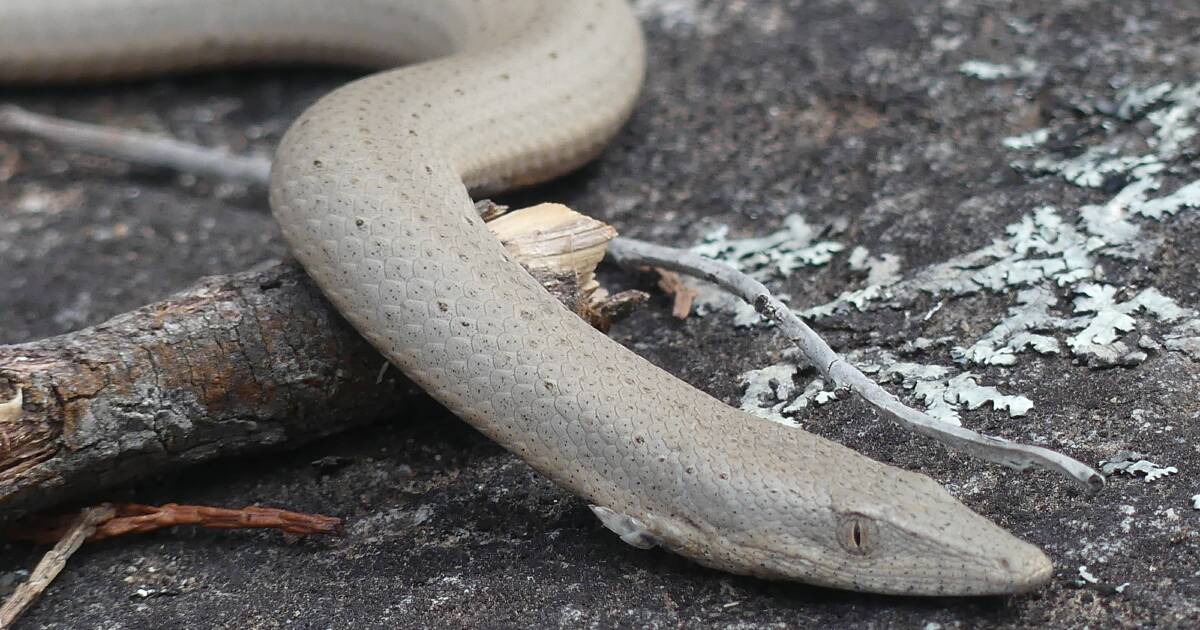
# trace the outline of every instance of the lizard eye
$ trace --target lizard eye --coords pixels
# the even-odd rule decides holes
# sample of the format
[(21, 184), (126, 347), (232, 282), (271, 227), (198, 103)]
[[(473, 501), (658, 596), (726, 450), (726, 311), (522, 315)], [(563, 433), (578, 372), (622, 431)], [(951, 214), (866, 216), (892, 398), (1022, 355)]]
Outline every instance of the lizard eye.
[(873, 537), (874, 529), (872, 523), (865, 517), (855, 514), (851, 514), (844, 517), (839, 524), (839, 541), (845, 550), (854, 555), (867, 555), (873, 546)]

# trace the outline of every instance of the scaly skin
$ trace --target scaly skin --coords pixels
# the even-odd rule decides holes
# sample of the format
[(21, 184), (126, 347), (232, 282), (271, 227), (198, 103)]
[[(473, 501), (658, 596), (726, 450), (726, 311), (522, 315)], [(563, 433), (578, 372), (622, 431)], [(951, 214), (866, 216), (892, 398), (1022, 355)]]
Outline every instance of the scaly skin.
[(496, 191), (546, 180), (576, 167), (596, 155), (630, 114), (643, 77), (644, 53), (641, 31), (627, 6), (618, 0), (457, 0), (437, 3), (426, 0), (10, 0), (0, 5), (0, 79), (37, 81), (134, 75), (264, 59), (334, 60), (390, 66), (417, 60), (433, 60), (380, 73), (345, 86), (317, 102), (288, 131), (277, 153), (271, 184), (271, 205), (296, 256), (346, 317), (395, 364), (454, 412), (566, 488), (591, 502), (631, 543), (655, 542), (706, 565), (734, 572), (882, 593), (974, 595), (1025, 592), (1048, 581), (1052, 568), (1044, 554), (967, 509), (927, 477), (885, 466), (812, 434), (752, 418), (687, 385), (587, 326), (543, 291), (484, 229), (467, 192)]

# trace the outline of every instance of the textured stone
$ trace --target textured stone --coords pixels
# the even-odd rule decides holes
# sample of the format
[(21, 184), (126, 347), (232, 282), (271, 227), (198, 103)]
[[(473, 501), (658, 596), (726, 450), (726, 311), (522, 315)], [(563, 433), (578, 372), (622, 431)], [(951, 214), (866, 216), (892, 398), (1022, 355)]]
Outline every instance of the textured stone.
[[(957, 457), (875, 421), (866, 407), (849, 400), (805, 411), (805, 427), (888, 462), (930, 473), (975, 509), (1047, 550), (1059, 569), (1051, 586), (1036, 595), (1006, 600), (919, 601), (858, 595), (726, 576), (662, 553), (628, 549), (575, 500), (453, 419), (432, 409), (410, 410), (414, 421), (371, 427), (296, 453), (209, 466), (112, 494), (115, 498), (234, 505), (255, 502), (345, 516), (350, 530), (345, 540), (289, 544), (268, 533), (175, 532), (85, 547), (25, 622), (31, 627), (217, 625), (300, 626), (704, 626), (864, 625), (1008, 627), (1144, 624), (1186, 628), (1199, 622), (1197, 512), (1187, 509), (1200, 467), (1196, 363), (1177, 352), (1154, 353), (1137, 367), (1095, 371), (1058, 356), (1024, 358), (1017, 366), (980, 370), (988, 378), (1035, 401), (1026, 419), (981, 410), (963, 414), (964, 425), (1023, 440), (1035, 437), (1093, 463), (1131, 447), (1181, 472), (1152, 484), (1117, 477), (1098, 498), (1083, 497), (1049, 474), (1021, 476)], [(1011, 170), (1003, 138), (1092, 116), (1081, 105), (1113, 93), (1112, 82), (1188, 84), (1198, 76), (1198, 7), (1182, 0), (1133, 3), (955, 2), (679, 2), (642, 0), (652, 54), (646, 92), (630, 126), (594, 167), (516, 199), (554, 199), (607, 220), (628, 235), (687, 246), (722, 222), (743, 234), (767, 234), (789, 213), (802, 210), (813, 225), (844, 223), (846, 242), (902, 257), (901, 276), (983, 247), (1039, 204), (1072, 208), (1109, 199), (1105, 192)], [(76, 328), (162, 297), (204, 273), (235, 272), (284, 249), (258, 192), (173, 177), (5, 138), (1, 152), (20, 150), (21, 164), (0, 190), (1, 341), (13, 343)], [(303, 107), (352, 73), (273, 70), (215, 74), (129, 85), (9, 93), (4, 98), (88, 120), (164, 129), (184, 138), (266, 151)], [(614, 332), (652, 360), (731, 403), (738, 399), (737, 374), (777, 362), (779, 346), (769, 335), (735, 331), (719, 316), (676, 323), (661, 299)], [(1002, 296), (979, 295), (950, 301), (927, 321), (936, 299), (821, 322), (834, 347), (895, 346), (918, 337), (973, 342), (1013, 303)], [(1149, 263), (1106, 263), (1113, 285), (1153, 285), (1185, 307), (1196, 308), (1198, 223), (1186, 209), (1167, 223), (1143, 223), (1140, 238), (1160, 248)], [(809, 270), (782, 285), (797, 304), (822, 304), (861, 283), (842, 252), (827, 269)], [(1021, 69), (1021, 77), (984, 82), (957, 70), (974, 59)], [(32, 566), (40, 548), (9, 544), (0, 557), (5, 570)], [(330, 454), (353, 462), (327, 475), (309, 465)], [(173, 597), (135, 598), (142, 585), (177, 592)], [(200, 108), (224, 112), (227, 102), (237, 105), (211, 122), (195, 123)], [(1102, 585), (1076, 586), (1082, 564)]]

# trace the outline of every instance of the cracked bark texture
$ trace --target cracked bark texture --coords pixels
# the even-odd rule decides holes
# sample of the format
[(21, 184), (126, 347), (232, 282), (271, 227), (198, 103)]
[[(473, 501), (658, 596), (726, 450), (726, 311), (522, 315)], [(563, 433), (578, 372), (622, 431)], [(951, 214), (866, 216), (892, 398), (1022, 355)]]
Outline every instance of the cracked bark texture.
[[(298, 266), (282, 262), (258, 271), (206, 278), (192, 288), (93, 327), (30, 343), (0, 346), (0, 400), (21, 400), (20, 412), (0, 423), (0, 521), (10, 520), (64, 500), (83, 499), (97, 490), (217, 457), (239, 455), (282, 446), (292, 447), (355, 426), (396, 415), (399, 404), (424, 394), (364, 341), (336, 312)], [(589, 292), (556, 267), (526, 262), (560, 300), (578, 313), (586, 311)], [(614, 316), (601, 304), (605, 319)]]
[(281, 445), (302, 443), (391, 414), (397, 402), (420, 392), (395, 369), (380, 373), (385, 361), (342, 320), (296, 266), (280, 263), (264, 270), (207, 278), (189, 290), (90, 328), (35, 342), (0, 347), (0, 399), (9, 400), (20, 390), (24, 408), (19, 417), (0, 426), (0, 518), (9, 519), (68, 498), (82, 498), (101, 488), (215, 457), (241, 454)]

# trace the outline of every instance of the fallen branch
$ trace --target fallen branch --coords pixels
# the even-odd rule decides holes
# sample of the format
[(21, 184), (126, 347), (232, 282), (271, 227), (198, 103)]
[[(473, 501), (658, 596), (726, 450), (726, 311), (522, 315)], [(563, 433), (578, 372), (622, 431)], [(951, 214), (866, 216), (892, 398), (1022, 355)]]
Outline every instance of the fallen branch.
[(76, 516), (52, 549), (46, 553), (34, 570), (27, 581), (19, 585), (0, 609), (0, 630), (11, 628), (22, 614), (32, 606), (40, 595), (63, 569), (67, 561), (89, 536), (93, 534), (98, 524), (110, 519), (114, 513), (114, 508), (106, 505), (86, 509)]
[[(251, 506), (239, 509), (230, 509), (206, 506), (170, 504), (158, 506), (127, 503), (113, 505), (111, 517), (98, 523), (86, 540), (92, 541), (132, 534), (140, 534), (174, 526), (192, 525), (212, 529), (274, 529), (296, 535), (340, 535), (342, 531), (342, 519), (330, 516), (293, 512), (274, 508)], [(4, 531), (4, 538), (50, 544), (64, 537), (71, 526), (71, 518), (50, 517), (36, 519), (32, 522)]]
[[(1092, 468), (1067, 456), (1040, 447), (1023, 445), (947, 424), (906, 406), (843, 359), (789, 309), (770, 294), (764, 286), (727, 265), (684, 251), (618, 237), (610, 243), (608, 251), (619, 264), (630, 268), (659, 267), (713, 282), (752, 304), (760, 314), (775, 322), (818, 371), (838, 387), (853, 391), (892, 420), (908, 430), (933, 438), (947, 446), (977, 458), (1021, 470), (1037, 466), (1068, 476), (1090, 491), (1103, 487), (1104, 478)], [(72, 140), (76, 124), (64, 121), (55, 128), (55, 118), (39, 117), (43, 132), (48, 124), (54, 133), (41, 133), (45, 137), (79, 146), (86, 142), (88, 148), (109, 155), (124, 155), (125, 151), (140, 153), (138, 161), (152, 164), (152, 157), (180, 145), (177, 141), (101, 127), (96, 128), (123, 138), (111, 151), (94, 141), (101, 136), (93, 130), (78, 135), (79, 142)], [(158, 164), (190, 172), (216, 174), (206, 169), (212, 158), (199, 159), (194, 169), (181, 159)], [(20, 110), (9, 107), (0, 110), (0, 129), (22, 119)], [(248, 157), (243, 159), (260, 161), (260, 165), (246, 172), (269, 173), (267, 158)], [(177, 157), (203, 153), (206, 149), (189, 145), (193, 153), (176, 151)]]
[[(93, 327), (35, 342), (0, 347), (0, 521), (13, 520), (31, 512), (117, 484), (215, 458), (301, 444), (366, 422), (393, 417), (413, 405), (401, 403), (424, 395), (396, 370), (384, 370), (388, 363), (343, 321), (299, 267), (276, 263), (260, 271), (204, 279), (193, 288)], [(497, 220), (509, 250), (567, 306), (603, 328), (640, 300), (628, 292), (609, 298), (590, 277), (613, 233), (610, 227), (557, 205), (546, 205), (508, 214)]]
[(308, 442), (341, 430), (396, 414), (397, 402), (419, 396), (418, 389), (394, 371), (377, 383), (384, 360), (343, 321), (297, 266), (277, 264), (263, 270), (205, 279), (190, 289), (90, 328), (30, 343), (0, 347), (0, 400), (9, 400), (7, 421), (0, 423), (0, 520), (7, 521), (66, 500), (93, 496), (97, 490), (213, 458)]

